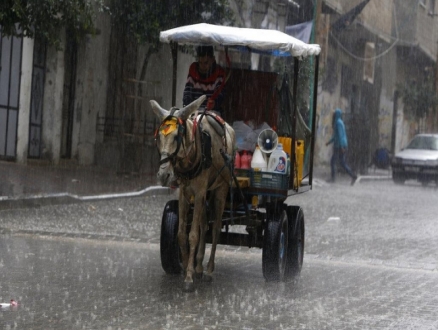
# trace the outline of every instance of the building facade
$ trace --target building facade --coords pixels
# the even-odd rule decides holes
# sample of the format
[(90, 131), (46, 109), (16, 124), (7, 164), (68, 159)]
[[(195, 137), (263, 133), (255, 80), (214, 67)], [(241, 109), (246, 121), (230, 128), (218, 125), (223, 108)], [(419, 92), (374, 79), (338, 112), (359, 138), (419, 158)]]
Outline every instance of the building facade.
[(437, 31), (434, 0), (413, 1), (395, 0), (378, 1), (374, 0), (363, 1), (327, 0), (319, 3), (316, 21), (318, 28), (317, 41), (325, 50), (321, 56), (322, 78), (319, 98), (319, 114), (317, 147), (318, 163), (328, 163), (331, 151), (325, 147), (324, 143), (331, 134), (331, 114), (336, 107), (343, 109), (350, 143), (349, 148), (350, 162), (358, 172), (366, 172), (376, 148), (386, 148), (393, 153), (405, 146), (414, 133), (434, 131), (437, 122), (426, 116), (422, 118), (411, 118), (404, 107), (402, 86), (411, 81), (423, 83), (428, 75), (432, 74), (436, 71)]
[[(100, 33), (77, 43), (64, 32), (62, 50), (47, 47), (37, 40), (1, 37), (0, 108), (0, 159), (25, 163), (30, 159), (44, 160), (56, 165), (63, 159), (69, 159), (84, 165), (97, 165), (111, 167), (118, 171), (154, 171), (157, 163), (153, 135), (156, 122), (149, 108), (149, 100), (154, 99), (167, 108), (172, 107), (172, 55), (167, 45), (158, 53), (149, 58), (145, 80), (140, 81), (140, 74), (148, 46), (140, 46), (117, 33), (107, 15), (99, 14), (96, 25)], [(286, 26), (311, 21), (314, 28), (311, 42), (321, 43), (320, 67), (315, 164), (328, 164), (331, 150), (324, 145), (331, 135), (331, 114), (336, 107), (343, 109), (350, 143), (349, 161), (358, 172), (366, 172), (374, 150), (383, 147), (395, 153), (416, 133), (436, 130), (436, 115), (413, 120), (406, 115), (400, 86), (410, 80), (421, 84), (427, 74), (436, 76), (436, 61), (438, 34), (435, 0), (318, 0), (315, 7), (312, 1), (302, 0), (286, 1), (248, 0), (244, 1), (230, 1), (238, 26), (284, 30)], [(182, 106), (182, 96), (188, 66), (195, 58), (189, 53), (179, 52), (176, 106)], [(258, 55), (253, 54), (248, 58), (233, 58), (236, 64), (245, 63), (253, 69), (261, 69), (274, 63), (264, 63)], [(218, 61), (225, 63), (223, 53), (216, 53)]]

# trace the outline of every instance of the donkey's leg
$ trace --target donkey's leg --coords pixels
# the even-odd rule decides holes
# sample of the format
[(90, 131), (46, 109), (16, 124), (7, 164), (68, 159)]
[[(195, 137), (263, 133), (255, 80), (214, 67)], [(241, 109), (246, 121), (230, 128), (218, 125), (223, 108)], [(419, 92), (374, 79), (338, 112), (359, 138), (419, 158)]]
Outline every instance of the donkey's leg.
[(205, 238), (207, 230), (207, 224), (205, 218), (205, 212), (204, 212), (200, 222), (200, 231), (198, 247), (196, 255), (196, 259), (195, 276), (197, 279), (201, 279), (203, 275), (203, 262), (205, 254), (205, 249), (206, 243)]
[(205, 200), (205, 194), (197, 192), (195, 196), (193, 215), (193, 219), (189, 235), (189, 256), (186, 275), (184, 283), (184, 289), (189, 292), (194, 290), (193, 275), (195, 270), (194, 267), (195, 253), (198, 247), (199, 239), (200, 226), (200, 222), (202, 217), (204, 204)]
[(187, 270), (188, 260), (189, 259), (187, 242), (187, 217), (190, 206), (184, 197), (183, 188), (180, 188), (179, 197), (179, 218), (178, 235), (177, 233), (178, 239), (178, 243), (180, 248), (184, 272), (188, 271)]
[(214, 224), (212, 230), (212, 243), (211, 252), (209, 260), (207, 267), (207, 272), (204, 277), (206, 281), (211, 281), (213, 272), (215, 267), (215, 263), (214, 263), (216, 248), (219, 241), (222, 225), (222, 217), (228, 192), (228, 185), (223, 185), (215, 191), (214, 198)]

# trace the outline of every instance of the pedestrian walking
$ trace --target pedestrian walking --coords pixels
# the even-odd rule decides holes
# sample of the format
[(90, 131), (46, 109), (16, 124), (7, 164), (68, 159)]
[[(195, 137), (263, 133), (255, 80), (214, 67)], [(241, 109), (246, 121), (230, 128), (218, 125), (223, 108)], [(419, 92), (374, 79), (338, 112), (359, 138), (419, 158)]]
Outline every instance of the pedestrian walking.
[(351, 184), (352, 185), (356, 182), (357, 176), (350, 168), (346, 162), (346, 156), (348, 145), (347, 137), (344, 123), (342, 119), (342, 110), (338, 108), (334, 111), (332, 124), (333, 128), (333, 134), (330, 140), (326, 143), (326, 147), (333, 142), (333, 153), (331, 159), (331, 178), (328, 182), (335, 182), (336, 176), (337, 163), (339, 162), (342, 167), (352, 179)]

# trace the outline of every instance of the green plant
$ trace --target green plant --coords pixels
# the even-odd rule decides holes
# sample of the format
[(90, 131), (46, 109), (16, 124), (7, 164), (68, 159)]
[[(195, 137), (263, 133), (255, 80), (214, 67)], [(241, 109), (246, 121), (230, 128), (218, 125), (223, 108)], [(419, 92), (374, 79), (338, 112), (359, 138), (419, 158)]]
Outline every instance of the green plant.
[(102, 11), (107, 10), (102, 0), (2, 0), (0, 3), (0, 22), (2, 33), (8, 36), (24, 36), (32, 38), (38, 37), (45, 41), (50, 45), (60, 46), (61, 37), (59, 32), (64, 28), (70, 31), (73, 37), (78, 40), (88, 33), (92, 34), (96, 32), (94, 24), (94, 20), (96, 16), (96, 11)]
[[(159, 39), (160, 30), (161, 31), (184, 25), (200, 23), (210, 23), (223, 24), (232, 23), (233, 19), (232, 12), (227, 0), (122, 0), (110, 0), (110, 11), (112, 18), (112, 23), (121, 28), (129, 35), (134, 37), (138, 44), (147, 46), (147, 50), (144, 55), (140, 72), (137, 79), (141, 81), (145, 79), (147, 68), (151, 55), (158, 52), (161, 46)], [(142, 96), (142, 87), (141, 84), (135, 94), (140, 97)]]
[(177, 1), (173, 0), (110, 0), (110, 11), (114, 24), (120, 24), (124, 26), (129, 34), (134, 35), (139, 44), (152, 44), (155, 48), (159, 48), (159, 32), (168, 29), (183, 25), (199, 23), (203, 22), (208, 23), (222, 23), (231, 22), (232, 18), (231, 10), (228, 4), (228, 0), (181, 0)]
[(429, 112), (432, 109), (438, 104), (438, 99), (435, 90), (434, 83), (432, 75), (426, 75), (424, 81), (420, 82), (416, 80), (412, 80), (403, 84), (398, 84), (397, 88), (398, 88), (404, 104), (404, 110), (407, 117), (411, 119), (418, 120), (425, 117)]

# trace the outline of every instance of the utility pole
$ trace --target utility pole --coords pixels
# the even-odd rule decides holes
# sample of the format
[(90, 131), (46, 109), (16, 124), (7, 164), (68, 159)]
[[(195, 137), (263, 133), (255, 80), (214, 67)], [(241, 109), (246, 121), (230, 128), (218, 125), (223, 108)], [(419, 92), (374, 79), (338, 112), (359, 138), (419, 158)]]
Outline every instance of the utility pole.
[[(435, 98), (438, 98), (438, 39), (436, 43), (437, 53), (435, 61), (434, 80), (435, 94)], [(438, 102), (435, 102), (434, 108), (433, 119), (433, 123), (432, 128), (433, 126), (433, 132), (436, 132), (438, 128)], [(435, 23), (434, 21), (434, 25), (436, 25)]]
[[(436, 8), (432, 8), (432, 11), (427, 14), (430, 16), (432, 16), (433, 20), (433, 28), (436, 47), (436, 54), (434, 72), (434, 83), (435, 97), (438, 98), (438, 40), (436, 31), (437, 29), (437, 25), (435, 17), (438, 16), (438, 14), (434, 12)], [(433, 108), (434, 112), (433, 111), (432, 121), (433, 119), (432, 127), (434, 133), (438, 128), (438, 102), (436, 102)]]
[(322, 7), (323, 0), (316, 0), (315, 10), (314, 17), (314, 38), (313, 43), (314, 43), (318, 44), (320, 41), (319, 35), (318, 34), (320, 30), (320, 23), (321, 19)]

